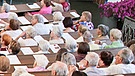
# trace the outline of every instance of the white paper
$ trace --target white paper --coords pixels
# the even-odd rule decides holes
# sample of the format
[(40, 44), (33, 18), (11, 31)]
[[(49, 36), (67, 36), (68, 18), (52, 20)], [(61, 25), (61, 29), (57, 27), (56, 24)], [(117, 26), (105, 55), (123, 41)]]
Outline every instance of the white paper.
[(70, 39), (76, 40), (71, 36), (71, 35), (67, 33), (63, 33), (62, 36), (65, 40)]
[(36, 59), (34, 60), (40, 61), (45, 58), (45, 55), (43, 54), (39, 54), (41, 55), (34, 55), (32, 56)]
[(50, 49), (54, 52), (52, 53), (57, 53), (59, 51), (60, 47), (59, 45), (55, 44), (51, 45), (50, 44)]
[(37, 42), (35, 40), (31, 39), (27, 39), (19, 38), (18, 41), (19, 42), (21, 46), (37, 46)]
[(5, 24), (0, 24), (0, 30), (3, 30), (5, 26)]
[(35, 39), (38, 44), (40, 40), (44, 40), (43, 37), (42, 38), (39, 34), (38, 36), (35, 36), (34, 39)]
[(25, 69), (27, 69), (27, 66), (14, 66), (15, 71), (16, 70), (20, 68)]
[(70, 14), (77, 18), (81, 16), (75, 12), (70, 12)]
[(49, 22), (44, 16), (43, 18), (44, 22)]
[(32, 24), (23, 16), (19, 17), (18, 16), (18, 20), (23, 24)]
[(9, 58), (10, 62), (10, 64), (21, 64), (21, 63), (16, 55), (8, 55), (7, 57)]
[(37, 3), (32, 4), (34, 5), (25, 4), (31, 9), (41, 8), (40, 7)]
[(21, 50), (22, 51), (24, 55), (34, 54), (34, 53), (30, 47), (25, 47), (21, 48)]
[(17, 10), (17, 9), (14, 5), (10, 5), (10, 10)]
[(109, 0), (106, 2), (114, 2), (112, 3), (116, 2), (120, 2), (122, 0)]
[(0, 51), (0, 54), (8, 55), (10, 53), (7, 51)]
[(23, 31), (28, 30), (26, 29), (30, 26), (21, 26), (21, 28)]

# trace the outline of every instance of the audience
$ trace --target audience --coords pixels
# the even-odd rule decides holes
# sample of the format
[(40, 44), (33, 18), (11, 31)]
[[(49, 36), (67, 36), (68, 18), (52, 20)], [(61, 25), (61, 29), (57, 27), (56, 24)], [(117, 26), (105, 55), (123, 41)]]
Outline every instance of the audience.
[(1, 8), (0, 18), (8, 18), (10, 10), (10, 5), (6, 3), (5, 2)]
[(73, 39), (67, 39), (65, 44), (65, 48), (69, 51), (67, 52), (75, 52), (77, 47), (77, 42)]
[(135, 65), (130, 63), (134, 60), (134, 56), (132, 52), (129, 48), (124, 48), (120, 50), (115, 57), (116, 61), (115, 59), (115, 64), (117, 65), (110, 65), (106, 70), (107, 75), (121, 74), (134, 73), (135, 73)]
[(52, 11), (57, 11), (64, 12), (63, 6), (59, 3), (57, 2), (51, 1)]
[(66, 3), (66, 0), (59, 0), (59, 3), (61, 3), (63, 7), (64, 12), (66, 12), (70, 10), (70, 5), (67, 1)]
[(71, 17), (65, 17), (65, 19), (63, 21), (64, 27), (67, 28), (63, 31), (66, 32), (74, 32), (73, 28), (72, 30), (73, 25), (73, 21), (72, 21)]

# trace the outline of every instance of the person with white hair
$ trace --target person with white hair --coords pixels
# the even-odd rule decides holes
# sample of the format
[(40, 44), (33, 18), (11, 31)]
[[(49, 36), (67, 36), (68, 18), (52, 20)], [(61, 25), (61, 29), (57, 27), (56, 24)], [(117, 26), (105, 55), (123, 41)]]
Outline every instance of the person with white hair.
[(34, 53), (38, 54), (42, 54), (51, 53), (47, 50), (49, 50), (50, 43), (46, 40), (40, 40), (39, 43), (39, 51)]
[(35, 59), (35, 61), (33, 65), (33, 68), (27, 68), (26, 70), (29, 72), (42, 71), (46, 71), (46, 66), (48, 65), (49, 61), (45, 55), (34, 55)]
[(105, 75), (106, 73), (104, 71), (97, 68), (99, 60), (100, 59), (98, 54), (94, 52), (89, 52), (85, 57), (85, 59), (79, 62), (79, 67), (82, 66), (82, 67), (86, 67), (86, 69), (82, 72), (84, 72), (88, 75), (93, 75), (91, 76), (100, 75)]
[(58, 12), (54, 12), (53, 15), (53, 23), (55, 27), (56, 25), (61, 27), (61, 29), (65, 29), (65, 28), (62, 21), (64, 20), (64, 17), (61, 12), (57, 11)]
[(53, 62), (52, 69), (49, 69), (52, 71), (52, 75), (55, 76), (55, 75), (58, 76), (67, 76), (69, 72), (68, 69), (67, 65), (65, 63), (58, 61), (57, 60), (54, 64)]
[(64, 12), (63, 7), (61, 4), (53, 1), (51, 1), (51, 5), (52, 11), (57, 11)]
[(63, 44), (64, 42), (64, 40), (62, 38), (63, 31), (62, 30), (59, 26), (53, 26), (52, 33), (51, 31), (49, 43), (52, 44)]
[(133, 64), (132, 63), (133, 59), (134, 61), (134, 56), (132, 51), (128, 48), (124, 48), (120, 50), (115, 57), (115, 64), (117, 65), (111, 65), (105, 70), (108, 76), (109, 75), (120, 74), (124, 74), (135, 73), (135, 65)]
[(116, 29), (111, 29), (110, 32), (110, 39), (112, 43), (110, 44), (112, 45), (106, 45), (105, 48), (111, 48), (124, 47), (124, 45), (122, 41), (121, 40), (122, 34), (120, 30)]
[(42, 35), (49, 34), (50, 33), (50, 29), (49, 26), (45, 25), (44, 22), (44, 17), (43, 16), (39, 14), (36, 14), (32, 16), (31, 23), (33, 27), (34, 27), (37, 33), (37, 34)]
[(19, 68), (18, 69), (14, 69), (16, 70), (12, 73), (12, 76), (35, 76), (33, 75), (28, 73), (25, 69)]
[(65, 48), (70, 52), (74, 52), (78, 50), (76, 50), (77, 46), (77, 42), (73, 39), (66, 39)]
[(37, 33), (33, 27), (32, 26), (28, 26), (28, 28), (24, 31), (26, 32), (24, 32), (17, 37), (16, 39), (16, 41), (17, 39), (20, 44), (20, 46), (37, 46), (37, 42), (33, 39), (37, 34)]
[(5, 2), (1, 8), (0, 18), (8, 18), (10, 10), (10, 5), (6, 3)]

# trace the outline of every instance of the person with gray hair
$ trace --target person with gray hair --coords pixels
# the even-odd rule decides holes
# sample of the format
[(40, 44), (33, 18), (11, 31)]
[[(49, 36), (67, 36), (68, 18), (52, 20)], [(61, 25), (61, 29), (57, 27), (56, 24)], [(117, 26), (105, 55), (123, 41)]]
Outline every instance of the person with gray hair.
[(77, 42), (73, 39), (66, 39), (65, 47), (68, 51), (69, 52), (74, 52), (78, 50), (76, 50), (77, 46)]
[(53, 26), (52, 33), (51, 31), (49, 43), (52, 44), (63, 44), (64, 42), (64, 40), (62, 38), (63, 31), (62, 30), (60, 27), (61, 26)]
[(88, 67), (82, 72), (84, 72), (88, 75), (93, 75), (91, 76), (96, 75), (105, 75), (105, 72), (104, 71), (97, 68), (99, 60), (99, 55), (97, 53), (93, 52), (89, 52), (85, 57), (86, 64), (85, 62), (86, 65), (84, 66)]
[(44, 22), (44, 17), (43, 16), (39, 14), (36, 14), (32, 16), (31, 23), (33, 27), (34, 27), (37, 33), (37, 34), (42, 35), (49, 34), (50, 33), (50, 29), (49, 26), (45, 25)]
[(122, 34), (120, 30), (116, 29), (111, 29), (110, 32), (110, 39), (112, 43), (110, 44), (112, 45), (106, 45), (105, 48), (111, 48), (124, 47), (124, 45), (122, 41), (121, 40)]
[(1, 8), (0, 18), (8, 18), (10, 9), (10, 5), (6, 3), (5, 2)]
[(135, 65), (131, 63), (134, 59), (134, 56), (132, 52), (129, 48), (124, 48), (120, 50), (115, 57), (115, 64), (117, 65), (111, 65), (105, 70), (107, 74), (108, 75), (121, 74), (135, 73)]
[(39, 43), (39, 49), (38, 47), (39, 51), (34, 53), (38, 54), (46, 54), (51, 53), (47, 50), (49, 50), (50, 43), (46, 40), (40, 40)]
[(92, 41), (93, 35), (89, 32), (91, 31), (85, 31), (83, 35), (84, 42), (87, 42), (89, 44), (90, 48), (90, 50), (93, 50), (100, 49), (101, 46), (97, 44), (94, 43), (94, 41)]

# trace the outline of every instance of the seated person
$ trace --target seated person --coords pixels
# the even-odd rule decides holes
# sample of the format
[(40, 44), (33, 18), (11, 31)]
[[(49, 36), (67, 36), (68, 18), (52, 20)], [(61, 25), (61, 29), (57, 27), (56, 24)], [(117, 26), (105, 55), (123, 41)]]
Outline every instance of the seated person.
[(84, 40), (83, 41), (83, 36), (81, 36), (85, 33), (84, 32), (88, 30), (87, 27), (86, 27), (82, 25), (80, 25), (78, 29), (78, 33), (80, 37), (77, 39), (75, 40), (78, 42), (83, 42)]
[(62, 32), (76, 32), (72, 29), (73, 25), (73, 22), (71, 18), (72, 17), (65, 17), (63, 21), (64, 26), (66, 29)]
[[(134, 57), (135, 57), (135, 48), (135, 44), (132, 44), (129, 48), (131, 49), (134, 55)], [(135, 64), (135, 59), (135, 58), (134, 58), (134, 61), (131, 63)]]
[(8, 58), (5, 56), (1, 54), (0, 59), (0, 73), (7, 73), (7, 71), (8, 71), (10, 66), (10, 62)]
[(90, 52), (90, 48), (88, 43), (84, 42), (80, 42), (78, 46), (77, 55), (75, 56), (77, 61), (82, 61), (80, 60), (84, 59), (87, 54), (87, 52)]
[(63, 6), (59, 3), (54, 1), (51, 1), (52, 11), (57, 11), (64, 12)]
[(47, 25), (44, 24), (44, 18), (43, 20), (44, 17), (43, 16), (39, 14), (36, 14), (32, 16), (31, 23), (32, 25), (35, 29), (37, 33), (37, 34), (42, 35), (49, 34), (51, 29), (49, 29)]
[(62, 38), (63, 31), (62, 30), (59, 26), (53, 26), (53, 29), (50, 35), (50, 38), (49, 43), (52, 44), (64, 44), (64, 40)]
[(91, 23), (92, 18), (92, 14), (88, 11), (84, 11), (82, 14), (82, 15), (80, 19), (81, 20), (76, 21), (78, 22), (73, 23), (77, 25), (74, 27), (77, 31), (79, 29), (77, 28), (81, 25), (82, 25), (88, 28), (88, 30), (93, 30), (94, 28), (94, 26), (92, 22)]
[(37, 33), (33, 27), (32, 26), (28, 26), (27, 30), (24, 31), (26, 32), (24, 32), (17, 37), (16, 39), (16, 41), (17, 39), (20, 44), (20, 46), (37, 46), (37, 42), (33, 39), (37, 34)]
[(102, 24), (100, 24), (99, 26), (98, 24), (97, 33), (98, 37), (96, 39), (100, 40), (103, 39), (109, 39), (108, 33), (109, 31), (109, 27)]
[(3, 34), (1, 37), (1, 51), (6, 51), (7, 47), (10, 43), (12, 40), (12, 38), (7, 34)]
[(98, 67), (102, 67), (100, 68), (104, 67), (102, 68), (106, 67), (109, 67), (112, 62), (114, 58), (113, 54), (109, 51), (102, 51), (100, 54), (100, 61), (99, 59)]
[(115, 64), (117, 65), (111, 65), (105, 70), (108, 76), (109, 75), (120, 74), (124, 74), (135, 73), (135, 65), (131, 63), (134, 59), (134, 56), (132, 52), (129, 48), (124, 48), (120, 50), (115, 57), (116, 61), (115, 59)]
[(46, 54), (51, 53), (47, 50), (49, 50), (50, 43), (46, 40), (41, 40), (40, 39), (39, 44), (38, 52), (34, 52), (37, 54)]
[(17, 41), (13, 40), (12, 40), (8, 46), (8, 49), (7, 49), (11, 56), (12, 55), (16, 55), (20, 52), (20, 48), (21, 48), (19, 43)]
[(112, 45), (106, 45), (105, 48), (113, 48), (124, 47), (124, 45), (122, 41), (121, 40), (122, 34), (120, 30), (116, 29), (111, 29), (110, 32), (110, 39), (112, 43), (110, 44)]
[(44, 55), (38, 55), (35, 57), (35, 61), (33, 65), (33, 68), (27, 68), (26, 70), (29, 72), (42, 71), (46, 71), (46, 69), (45, 69), (49, 62), (46, 56)]
[(66, 12), (70, 10), (70, 3), (66, 2), (66, 0), (59, 0), (59, 3), (61, 3), (63, 7), (64, 12)]
[(8, 18), (10, 10), (10, 5), (6, 3), (5, 2), (1, 8), (0, 18)]

